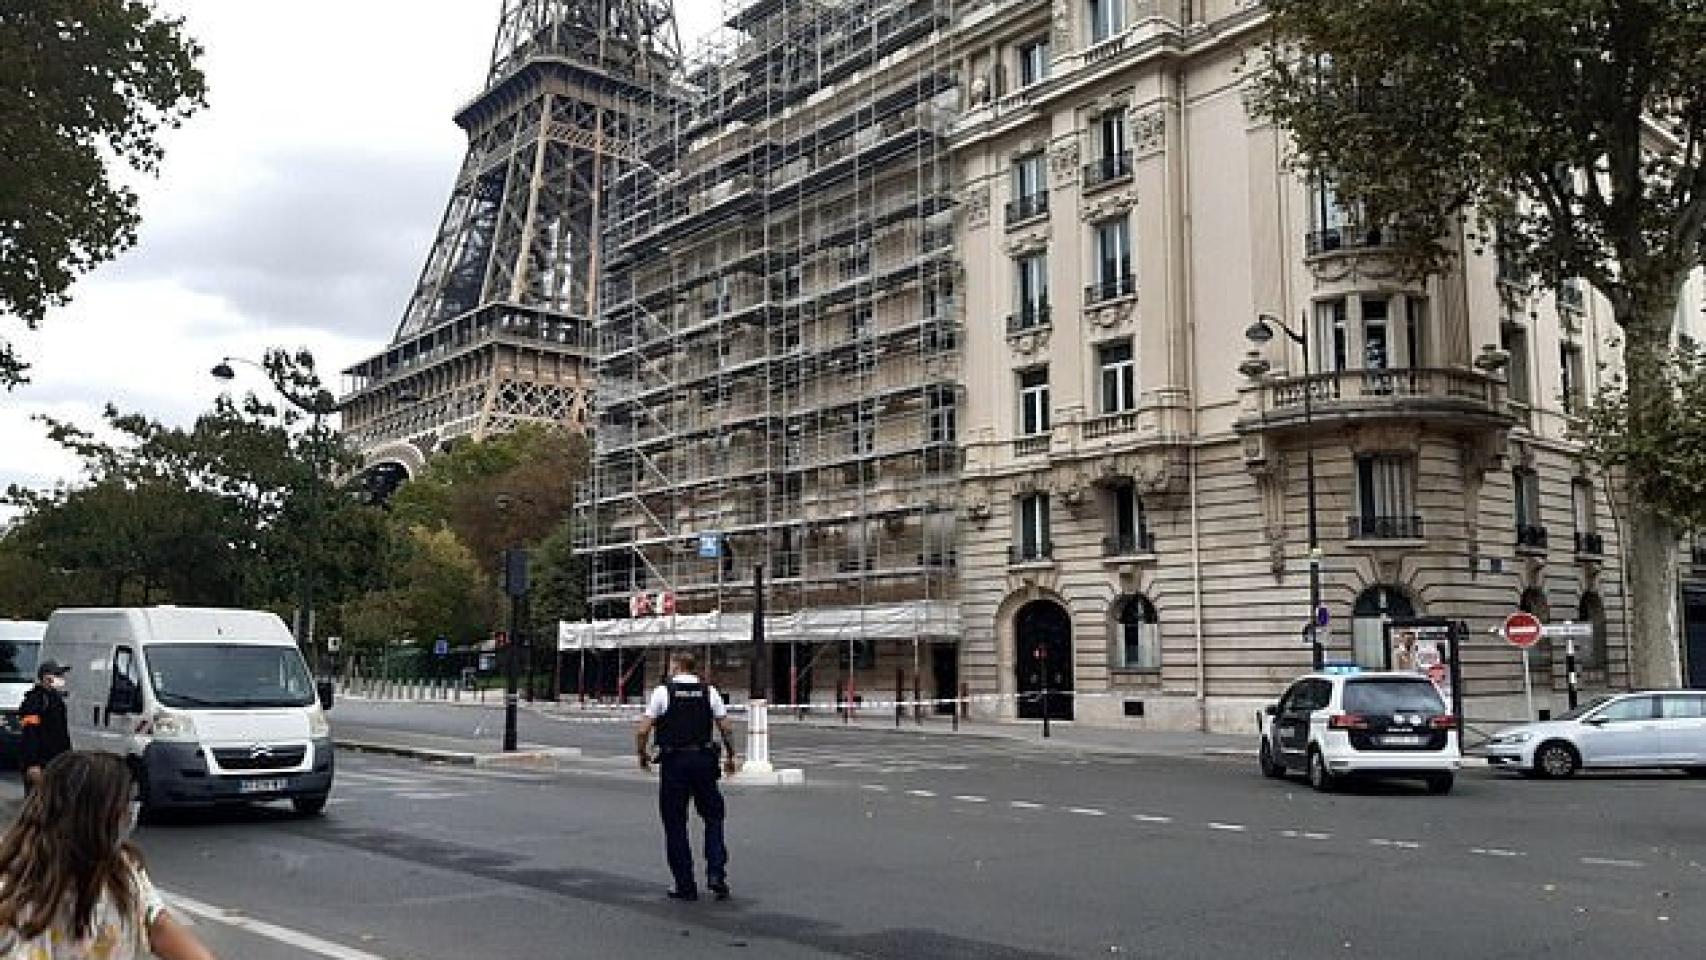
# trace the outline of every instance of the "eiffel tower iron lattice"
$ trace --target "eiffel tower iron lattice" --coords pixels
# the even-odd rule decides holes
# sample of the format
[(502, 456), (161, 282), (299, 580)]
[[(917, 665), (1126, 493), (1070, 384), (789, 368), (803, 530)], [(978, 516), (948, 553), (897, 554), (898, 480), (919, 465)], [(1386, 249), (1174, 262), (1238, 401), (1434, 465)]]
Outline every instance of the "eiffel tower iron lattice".
[(534, 420), (583, 429), (589, 416), (594, 370), (594, 337), (606, 192), (616, 175), (639, 155), (635, 145), (677, 102), (681, 50), (671, 0), (503, 0), (484, 91), (454, 116), (469, 138), (468, 150), (412, 297), (387, 349), (344, 371), (343, 426), (368, 466), (414, 475), (437, 448), (459, 437), (480, 437)]

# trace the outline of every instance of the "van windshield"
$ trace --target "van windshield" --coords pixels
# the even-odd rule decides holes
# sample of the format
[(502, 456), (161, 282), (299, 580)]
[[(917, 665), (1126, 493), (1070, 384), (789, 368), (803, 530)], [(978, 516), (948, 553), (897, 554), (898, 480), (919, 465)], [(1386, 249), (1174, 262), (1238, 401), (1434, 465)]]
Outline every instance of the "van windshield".
[(6, 639), (0, 641), (0, 683), (34, 683), (40, 648), (40, 641)]
[(176, 708), (243, 708), (308, 706), (316, 701), (314, 687), (299, 651), (295, 647), (206, 644), (165, 644), (146, 647), (146, 662), (155, 695), (163, 705)]

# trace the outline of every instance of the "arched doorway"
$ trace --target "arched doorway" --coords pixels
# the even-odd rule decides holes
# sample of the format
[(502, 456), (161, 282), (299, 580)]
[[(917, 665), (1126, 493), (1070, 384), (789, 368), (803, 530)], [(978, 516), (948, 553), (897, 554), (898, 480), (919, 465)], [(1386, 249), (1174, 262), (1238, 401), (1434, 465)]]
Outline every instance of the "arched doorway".
[(1357, 665), (1367, 669), (1390, 669), (1390, 651), (1387, 647), (1384, 626), (1387, 621), (1415, 618), (1416, 614), (1414, 606), (1408, 595), (1400, 588), (1389, 584), (1377, 584), (1367, 588), (1356, 598), (1352, 612), (1352, 633), (1353, 657)]
[(1046, 714), (1050, 719), (1069, 720), (1073, 719), (1073, 682), (1071, 626), (1068, 614), (1059, 604), (1048, 600), (1034, 600), (1020, 608), (1014, 619), (1014, 660), (1019, 698), (1017, 715), (1022, 719), (1042, 719)]

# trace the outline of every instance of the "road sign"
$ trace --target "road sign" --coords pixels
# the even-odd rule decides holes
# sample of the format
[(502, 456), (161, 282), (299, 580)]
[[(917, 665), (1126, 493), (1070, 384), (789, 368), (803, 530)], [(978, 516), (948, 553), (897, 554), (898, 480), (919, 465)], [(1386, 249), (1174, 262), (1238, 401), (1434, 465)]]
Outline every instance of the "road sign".
[(1330, 622), (1330, 615), (1329, 608), (1324, 604), (1320, 604), (1315, 611), (1315, 624), (1319, 627), (1327, 627)]
[(1526, 649), (1535, 646), (1542, 637), (1543, 627), (1539, 620), (1531, 613), (1519, 611), (1508, 616), (1504, 622), (1503, 631), (1506, 641), (1514, 646)]
[(722, 535), (717, 532), (704, 532), (699, 535), (698, 557), (708, 559), (714, 559), (722, 556), (721, 541)]
[(1542, 629), (1542, 635), (1549, 638), (1591, 638), (1594, 632), (1592, 624), (1584, 623), (1564, 623), (1562, 624), (1547, 624)]
[(437, 656), (443, 657), (449, 655), (449, 644), (447, 638), (441, 636), (436, 639), (433, 652)]

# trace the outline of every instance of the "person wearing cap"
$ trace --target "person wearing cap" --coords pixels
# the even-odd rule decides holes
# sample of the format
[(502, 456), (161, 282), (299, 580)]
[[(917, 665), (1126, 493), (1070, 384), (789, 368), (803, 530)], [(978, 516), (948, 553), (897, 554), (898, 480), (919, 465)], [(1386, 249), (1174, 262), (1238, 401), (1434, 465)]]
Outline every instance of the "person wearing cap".
[(65, 675), (71, 668), (48, 659), (40, 664), (37, 671), (37, 684), (26, 693), (19, 707), (20, 734), (19, 765), (24, 774), (26, 790), (32, 789), (39, 784), (46, 765), (56, 757), (71, 750), (64, 690), (66, 685)]

